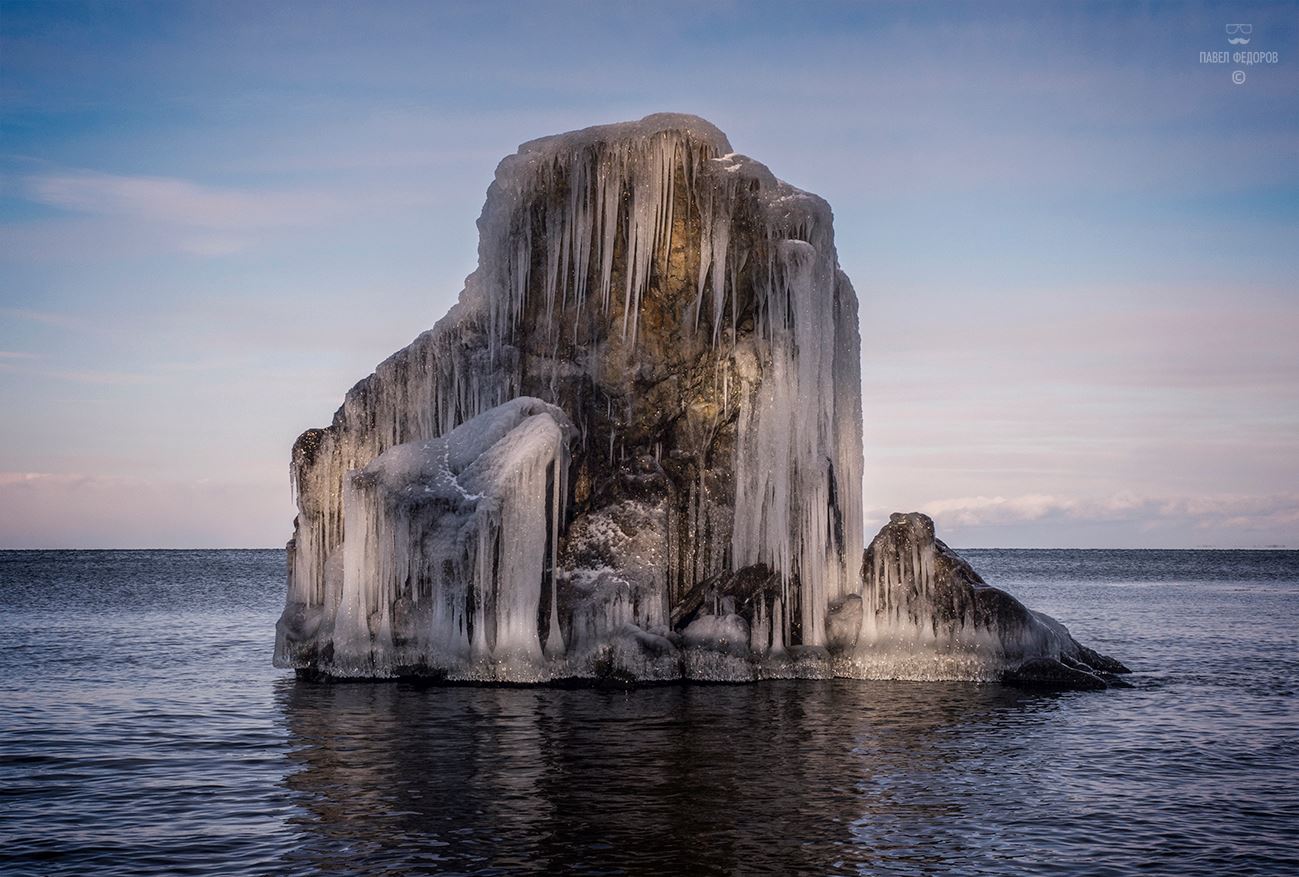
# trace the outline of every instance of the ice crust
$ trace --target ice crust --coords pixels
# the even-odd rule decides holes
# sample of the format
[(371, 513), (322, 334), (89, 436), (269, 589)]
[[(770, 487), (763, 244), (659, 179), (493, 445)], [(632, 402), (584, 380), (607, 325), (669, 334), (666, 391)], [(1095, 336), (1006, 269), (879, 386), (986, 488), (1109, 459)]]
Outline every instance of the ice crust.
[[(449, 313), (351, 389), (329, 427), (305, 432), (294, 445), (291, 472), (299, 512), (289, 550), (289, 589), (276, 644), (276, 665), (341, 677), (420, 675), (463, 680), (541, 682), (565, 678), (730, 680), (838, 674), (981, 679), (997, 671), (995, 650), (962, 651), (979, 633), (930, 640), (919, 601), (912, 616), (892, 615), (893, 568), (869, 568), (863, 593), (862, 424), (857, 298), (838, 264), (827, 202), (777, 180), (765, 166), (733, 151), (724, 134), (697, 116), (661, 114), (530, 141), (499, 164), (479, 221), (479, 265)], [(925, 557), (900, 573), (924, 580)], [(724, 594), (724, 583), (744, 580), (744, 594)], [(759, 588), (740, 571), (768, 570)], [(881, 655), (918, 654), (914, 663)], [(691, 618), (672, 623), (687, 602)]]
[[(496, 663), (530, 669), (543, 662), (543, 654), (561, 658), (565, 650), (552, 594), (559, 525), (562, 519), (571, 424), (564, 412), (536, 398), (520, 397), (471, 419), (443, 437), (395, 445), (343, 478), (342, 505), (348, 538), (343, 544), (341, 578), (327, 576), (324, 598), (318, 605), (303, 599), (292, 602), (280, 624), (281, 659), (294, 664), (307, 663), (334, 676), (387, 676), (406, 672), (489, 672)], [(544, 650), (537, 620), (545, 586), (550, 607)]]

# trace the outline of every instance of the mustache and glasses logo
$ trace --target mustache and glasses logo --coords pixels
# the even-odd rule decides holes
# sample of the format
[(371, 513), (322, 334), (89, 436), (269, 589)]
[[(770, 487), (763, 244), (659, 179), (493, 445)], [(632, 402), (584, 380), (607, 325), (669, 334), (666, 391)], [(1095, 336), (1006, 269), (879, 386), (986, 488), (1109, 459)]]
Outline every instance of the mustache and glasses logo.
[(1252, 33), (1252, 24), (1244, 23), (1236, 23), (1234, 24), (1226, 24), (1225, 28), (1228, 43), (1234, 45), (1247, 45), (1250, 41), (1250, 36)]
[(1254, 30), (1254, 24), (1237, 22), (1224, 24), (1227, 42), (1231, 48), (1209, 49), (1199, 52), (1199, 64), (1224, 65), (1233, 63), (1238, 67), (1230, 72), (1230, 79), (1233, 84), (1239, 86), (1244, 84), (1248, 77), (1245, 69), (1257, 65), (1274, 65), (1280, 61), (1280, 53), (1275, 50), (1261, 50), (1242, 48), (1250, 45)]

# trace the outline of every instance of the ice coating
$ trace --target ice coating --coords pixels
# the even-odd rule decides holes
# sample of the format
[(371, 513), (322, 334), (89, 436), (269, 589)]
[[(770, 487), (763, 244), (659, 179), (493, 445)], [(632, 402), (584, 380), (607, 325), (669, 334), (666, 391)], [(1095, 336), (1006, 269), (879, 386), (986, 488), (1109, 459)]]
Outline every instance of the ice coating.
[(846, 642), (837, 669), (840, 674), (870, 678), (1002, 680), (1045, 682), (1052, 676), (1074, 687), (1105, 687), (1115, 673), (1127, 672), (1123, 665), (1078, 643), (1061, 623), (1043, 614), (1031, 611), (1010, 594), (988, 585), (966, 561), (935, 537), (933, 521), (923, 514), (894, 514), (871, 543), (864, 556), (859, 636), (855, 642)]
[(479, 264), (448, 314), (350, 390), (329, 427), (305, 432), (294, 445), (291, 472), (299, 511), (289, 549), (289, 591), (277, 639), (276, 664), (333, 676), (429, 675), (503, 682), (579, 677), (650, 679), (828, 675), (836, 655), (869, 639), (864, 632), (860, 347), (856, 293), (838, 266), (829, 205), (777, 179), (765, 166), (733, 151), (723, 133), (697, 116), (662, 114), (530, 141), (499, 164), (479, 220)]
[(307, 662), (331, 675), (373, 677), (412, 672), (491, 679), (500, 666), (525, 675), (544, 662), (537, 616), (544, 586), (551, 609), (544, 653), (559, 658), (565, 652), (552, 594), (558, 529), (563, 513), (571, 425), (562, 411), (539, 400), (523, 396), (481, 414), (439, 438), (396, 445), (345, 477), (342, 487), (345, 526), (349, 536), (342, 547), (342, 569), (318, 607), (302, 603), (280, 621), (283, 661)]

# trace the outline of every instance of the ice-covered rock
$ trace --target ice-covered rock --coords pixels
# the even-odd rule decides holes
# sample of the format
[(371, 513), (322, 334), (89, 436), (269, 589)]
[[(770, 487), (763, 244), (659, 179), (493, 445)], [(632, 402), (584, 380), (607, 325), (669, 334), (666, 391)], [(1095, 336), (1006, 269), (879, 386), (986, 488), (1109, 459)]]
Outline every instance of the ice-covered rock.
[(665, 114), (530, 141), (499, 164), (481, 215), (478, 266), (448, 314), (350, 390), (329, 427), (306, 431), (293, 446), (291, 472), (299, 511), (289, 549), (289, 589), (275, 647), (277, 665), (332, 676), (422, 675), (483, 680), (750, 678), (831, 673), (831, 653), (858, 652), (881, 612), (862, 590), (862, 425), (857, 298), (837, 263), (830, 208), (822, 199), (777, 180), (765, 166), (734, 152), (722, 132), (698, 117)]
[(414, 672), (492, 680), (502, 668), (510, 678), (545, 678), (543, 654), (559, 658), (565, 651), (553, 593), (559, 528), (563, 512), (572, 425), (560, 409), (534, 398), (519, 397), (466, 421), (442, 437), (392, 446), (361, 468), (346, 473), (341, 488), (346, 541), (334, 550), (342, 554), (341, 576), (326, 577), (325, 594), (318, 604), (292, 597), (279, 625), (278, 658), (336, 676), (387, 676)]
[(922, 513), (894, 514), (873, 540), (864, 555), (859, 631), (854, 643), (845, 642), (835, 668), (839, 674), (872, 678), (993, 680), (1071, 688), (1107, 687), (1117, 674), (1129, 672), (1122, 664), (1079, 644), (1059, 621), (1032, 611), (1008, 593), (987, 584), (969, 564), (935, 536), (933, 521)]

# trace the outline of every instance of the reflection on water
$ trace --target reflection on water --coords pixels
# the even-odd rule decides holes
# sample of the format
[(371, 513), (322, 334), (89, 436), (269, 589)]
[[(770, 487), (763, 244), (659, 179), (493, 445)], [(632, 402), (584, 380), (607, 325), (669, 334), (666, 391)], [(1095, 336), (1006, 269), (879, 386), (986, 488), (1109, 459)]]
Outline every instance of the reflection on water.
[[(949, 864), (970, 857), (995, 866), (996, 839), (979, 830), (982, 807), (1013, 805), (1017, 789), (994, 776), (995, 794), (980, 790), (1004, 753), (989, 752), (990, 728), (1005, 734), (1008, 751), (1050, 719), (1057, 699), (996, 686), (878, 684), (834, 681), (731, 686), (674, 686), (626, 692), (513, 688), (481, 689), (393, 685), (288, 683), (277, 689), (277, 700), (291, 736), (293, 770), (284, 781), (306, 814), (293, 864), (366, 871), (417, 863), (445, 870), (549, 873), (693, 870), (724, 873), (757, 869), (819, 872), (932, 860), (915, 828), (946, 834), (941, 859)], [(966, 746), (967, 735), (979, 737), (982, 746)]]

